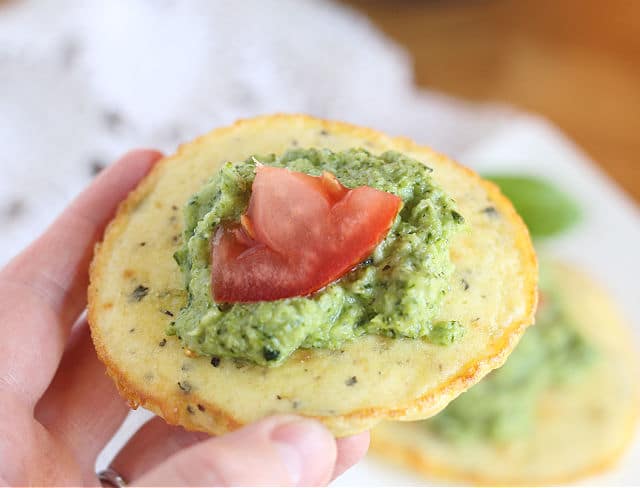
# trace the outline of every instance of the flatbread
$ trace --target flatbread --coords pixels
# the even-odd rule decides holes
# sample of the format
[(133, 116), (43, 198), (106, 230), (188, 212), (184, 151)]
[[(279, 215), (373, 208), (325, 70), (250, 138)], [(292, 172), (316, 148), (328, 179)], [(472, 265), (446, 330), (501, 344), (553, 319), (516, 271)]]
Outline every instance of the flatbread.
[[(509, 202), (492, 183), (481, 180), (474, 172), (404, 138), (391, 138), (369, 129), (297, 115), (273, 115), (246, 120), (212, 132), (181, 147), (175, 155), (163, 159), (121, 206), (98, 248), (92, 266), (89, 293), (89, 320), (95, 347), (108, 372), (132, 407), (143, 406), (162, 416), (167, 422), (218, 435), (274, 413), (294, 413), (319, 419), (337, 436), (346, 436), (369, 428), (384, 418), (419, 419), (434, 415), (456, 396), (503, 363), (533, 318), (536, 303), (537, 262), (527, 230)], [(182, 227), (181, 207), (226, 161), (241, 161), (254, 154), (282, 153), (293, 146), (327, 148), (336, 151), (358, 146), (377, 154), (393, 148), (434, 168), (433, 177), (454, 199), (470, 227), (457, 235), (451, 246), (451, 256), (456, 268), (441, 311), (441, 320), (458, 320), (467, 328), (464, 338), (450, 346), (438, 346), (424, 341), (366, 336), (345, 345), (341, 350), (300, 349), (283, 366), (268, 368), (225, 359), (215, 368), (207, 357), (188, 358), (176, 337), (165, 337), (166, 325), (185, 302), (182, 276), (171, 254), (180, 246)]]
[(624, 451), (635, 433), (640, 405), (639, 369), (630, 332), (615, 305), (603, 290), (589, 278), (570, 266), (556, 264), (550, 267), (554, 282), (563, 295), (572, 321), (598, 351), (598, 358), (579, 380), (549, 390), (538, 400), (535, 434), (501, 445), (478, 442), (451, 443), (427, 430), (426, 426), (416, 423), (389, 422), (380, 424), (372, 433), (372, 451), (387, 459), (411, 468), (426, 476), (483, 484), (529, 485), (565, 483), (598, 473), (612, 466)]

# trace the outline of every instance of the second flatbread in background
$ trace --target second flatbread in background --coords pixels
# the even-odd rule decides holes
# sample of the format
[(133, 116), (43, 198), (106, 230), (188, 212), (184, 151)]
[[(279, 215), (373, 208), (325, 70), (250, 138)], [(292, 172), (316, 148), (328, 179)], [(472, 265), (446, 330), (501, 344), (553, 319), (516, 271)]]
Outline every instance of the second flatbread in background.
[[(415, 470), (427, 477), (485, 484), (552, 484), (572, 481), (598, 473), (612, 466), (624, 451), (635, 433), (640, 401), (638, 366), (629, 331), (615, 306), (605, 292), (593, 281), (572, 267), (557, 263), (543, 266), (541, 272), (542, 293), (539, 314), (544, 313), (552, 294), (545, 294), (545, 283), (551, 287), (564, 310), (563, 318), (579, 333), (563, 344), (569, 335), (557, 334), (552, 323), (538, 316), (538, 324), (529, 330), (505, 367), (507, 375), (496, 371), (475, 388), (483, 388), (480, 396), (472, 388), (473, 409), (457, 415), (447, 409), (460, 407), (465, 395), (454, 401), (439, 417), (423, 422), (385, 422), (373, 431), (372, 449), (376, 454)], [(552, 348), (566, 351), (556, 356), (553, 365), (578, 370), (552, 380), (532, 374), (527, 378), (518, 378), (517, 368), (527, 369), (526, 361), (553, 361)], [(528, 429), (518, 429), (518, 413), (531, 406), (532, 419)], [(545, 327), (545, 356), (536, 356), (541, 350), (531, 342), (539, 340), (535, 327)], [(483, 417), (482, 399), (492, 404), (490, 413)], [(557, 362), (566, 360), (569, 347), (574, 357), (571, 363)], [(540, 388), (529, 382), (544, 382)], [(495, 375), (502, 375), (496, 382)]]

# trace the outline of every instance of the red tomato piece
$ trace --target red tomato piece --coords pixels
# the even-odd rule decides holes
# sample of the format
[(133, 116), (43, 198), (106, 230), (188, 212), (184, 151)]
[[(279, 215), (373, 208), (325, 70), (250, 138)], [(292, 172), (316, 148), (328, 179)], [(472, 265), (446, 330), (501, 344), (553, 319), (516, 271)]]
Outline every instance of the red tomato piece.
[(282, 168), (258, 166), (247, 213), (241, 217), (241, 223), (219, 227), (212, 240), (212, 290), (214, 299), (219, 302), (250, 302), (274, 300), (310, 294), (340, 278), (368, 256), (385, 237), (402, 205), (402, 200), (395, 195), (365, 186), (352, 189), (345, 188), (332, 173), (325, 172), (320, 178)]

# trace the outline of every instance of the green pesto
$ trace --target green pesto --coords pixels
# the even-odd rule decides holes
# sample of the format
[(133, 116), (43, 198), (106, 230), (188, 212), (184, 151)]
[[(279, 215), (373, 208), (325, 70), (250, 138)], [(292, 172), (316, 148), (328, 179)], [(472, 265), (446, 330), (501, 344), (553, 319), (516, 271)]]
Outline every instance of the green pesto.
[[(453, 269), (449, 256), (449, 240), (464, 221), (451, 198), (432, 181), (430, 168), (397, 152), (387, 152), (377, 157), (363, 149), (352, 149), (339, 153), (315, 149), (294, 149), (281, 156), (256, 156), (237, 164), (227, 163), (187, 204), (184, 211), (185, 223), (184, 244), (175, 257), (184, 274), (189, 298), (187, 306), (181, 310), (168, 332), (180, 336), (184, 346), (202, 355), (239, 358), (264, 365), (277, 366), (299, 348), (340, 348), (348, 341), (365, 334), (377, 334), (390, 337), (420, 338), (441, 345), (447, 345), (461, 337), (465, 329), (456, 321), (434, 322)], [(324, 169), (334, 173), (344, 185), (351, 188), (366, 185), (398, 195), (403, 199), (403, 206), (388, 234), (367, 260), (337, 281), (310, 296), (246, 304), (223, 304), (213, 302), (210, 287), (210, 238), (215, 228), (223, 222), (237, 221), (247, 206), (258, 160), (264, 164), (283, 167), (313, 175), (320, 175)]]
[(535, 411), (538, 399), (545, 390), (579, 378), (597, 356), (595, 349), (581, 335), (565, 312), (561, 293), (542, 267), (540, 287), (544, 296), (544, 304), (538, 311), (535, 325), (529, 328), (503, 367), (493, 372), (484, 380), (450, 403), (443, 412), (423, 423), (426, 427), (446, 439), (455, 442), (485, 441), (502, 442), (532, 434), (535, 428)]

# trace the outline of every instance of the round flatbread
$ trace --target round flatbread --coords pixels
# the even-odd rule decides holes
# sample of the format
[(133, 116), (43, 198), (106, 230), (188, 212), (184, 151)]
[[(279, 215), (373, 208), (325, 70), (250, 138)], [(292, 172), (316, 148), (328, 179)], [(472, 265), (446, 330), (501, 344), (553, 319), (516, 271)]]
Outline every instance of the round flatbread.
[(597, 351), (599, 357), (578, 380), (560, 385), (545, 392), (538, 401), (534, 434), (499, 445), (482, 441), (453, 443), (435, 434), (419, 423), (388, 422), (381, 424), (372, 431), (372, 451), (386, 458), (411, 468), (426, 476), (483, 484), (530, 485), (564, 483), (598, 473), (612, 466), (622, 453), (634, 434), (640, 406), (640, 387), (637, 381), (640, 374), (630, 332), (615, 305), (599, 286), (573, 267), (557, 264), (548, 266), (553, 279), (562, 296), (572, 322)]
[[(537, 263), (528, 232), (510, 203), (493, 184), (483, 181), (474, 172), (404, 138), (391, 138), (369, 129), (297, 115), (274, 115), (241, 121), (230, 127), (218, 129), (181, 147), (176, 155), (163, 159), (121, 206), (97, 251), (92, 266), (89, 293), (89, 319), (96, 351), (121, 392), (133, 407), (143, 406), (162, 416), (167, 422), (218, 435), (273, 413), (294, 413), (319, 419), (339, 437), (365, 430), (384, 418), (417, 419), (429, 417), (505, 360), (533, 318), (537, 297)], [(281, 366), (270, 368), (229, 360), (214, 364), (206, 357), (187, 357), (177, 338), (164, 335), (171, 316), (185, 304), (184, 279), (172, 256), (180, 244), (182, 225), (181, 209), (187, 200), (227, 161), (242, 161), (254, 154), (282, 153), (295, 146), (326, 148), (337, 151), (360, 146), (375, 154), (394, 149), (433, 167), (432, 177), (456, 202), (468, 225), (468, 230), (460, 232), (451, 244), (451, 257), (456, 267), (438, 319), (459, 321), (467, 330), (463, 338), (449, 346), (438, 346), (421, 340), (393, 339), (369, 335), (353, 341), (340, 350), (300, 349)]]

